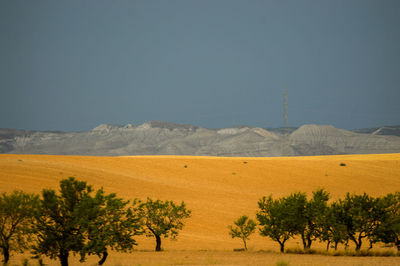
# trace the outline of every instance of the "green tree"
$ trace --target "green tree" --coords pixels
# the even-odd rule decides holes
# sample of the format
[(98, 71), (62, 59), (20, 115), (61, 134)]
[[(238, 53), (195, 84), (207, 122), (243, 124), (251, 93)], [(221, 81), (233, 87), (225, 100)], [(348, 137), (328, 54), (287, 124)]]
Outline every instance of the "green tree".
[(244, 245), (244, 249), (247, 250), (247, 247), (246, 240), (249, 240), (249, 236), (255, 231), (256, 227), (256, 222), (245, 215), (244, 215), (240, 217), (234, 222), (234, 226), (230, 226), (228, 227), (230, 231), (229, 232), (232, 238), (238, 238), (242, 239)]
[(76, 253), (80, 252), (83, 248), (85, 244), (85, 237), (81, 222), (82, 204), (83, 200), (90, 196), (92, 188), (83, 181), (75, 180), (72, 176), (68, 179), (65, 179), (60, 182), (60, 195), (57, 195), (55, 191), (50, 189), (46, 189), (42, 191), (42, 198), (40, 202), (40, 206), (35, 216), (35, 222), (34, 227), (37, 238), (37, 244), (33, 247), (35, 255), (44, 255), (54, 259), (59, 259), (62, 266), (68, 266), (68, 258), (71, 252)]
[(3, 261), (5, 265), (9, 260), (11, 251), (21, 252), (25, 249), (27, 249), (32, 236), (31, 227), (33, 217), (39, 201), (37, 195), (27, 194), (21, 191), (14, 191), (10, 194), (2, 193), (0, 196), (0, 251), (3, 255)]
[(182, 201), (181, 205), (177, 205), (172, 201), (164, 201), (158, 200), (154, 201), (148, 197), (146, 202), (142, 202), (138, 200), (134, 200), (134, 210), (138, 212), (139, 218), (140, 216), (147, 232), (147, 236), (151, 237), (155, 237), (156, 241), (156, 246), (155, 251), (161, 251), (161, 237), (170, 237), (175, 240), (179, 232), (184, 226), (183, 219), (185, 218), (189, 218), (191, 214), (191, 211), (187, 209), (185, 203)]
[(400, 192), (396, 192), (395, 194), (389, 194), (379, 200), (379, 204), (384, 211), (380, 218), (381, 218), (380, 222), (375, 229), (374, 234), (377, 240), (381, 241), (388, 244), (393, 243), (397, 248), (400, 253)]
[(323, 189), (319, 189), (315, 191), (314, 190), (312, 199), (306, 203), (305, 207), (304, 216), (301, 220), (305, 222), (304, 223), (299, 233), (300, 233), (303, 243), (304, 249), (310, 249), (312, 242), (318, 239), (321, 235), (323, 230), (324, 216), (328, 208), (327, 203), (329, 199), (329, 193)]
[(138, 244), (133, 237), (142, 233), (140, 219), (132, 209), (127, 207), (129, 202), (117, 197), (115, 193), (105, 195), (103, 189), (99, 189), (94, 197), (85, 197), (80, 205), (80, 224), (87, 240), (81, 251), (81, 261), (85, 261), (85, 255), (97, 255), (101, 258), (98, 264), (101, 265), (105, 262), (108, 255), (108, 249), (125, 252), (132, 251), (134, 246)]
[(356, 251), (360, 250), (364, 238), (373, 239), (373, 233), (377, 224), (379, 213), (376, 207), (377, 200), (375, 198), (371, 197), (365, 193), (362, 195), (350, 195), (348, 192), (344, 200), (339, 200), (339, 204), (342, 210), (339, 216), (340, 218), (340, 222), (345, 225), (348, 237), (356, 246)]
[(284, 253), (284, 246), (286, 241), (301, 231), (305, 222), (304, 217), (305, 207), (307, 200), (305, 194), (299, 192), (286, 197), (275, 200), (270, 195), (268, 198), (264, 197), (258, 202), (259, 210), (257, 214), (257, 218), (261, 227), (259, 232), (263, 236), (267, 236), (280, 244), (280, 251)]
[(333, 244), (336, 251), (339, 243), (347, 243), (348, 239), (347, 229), (345, 225), (340, 221), (342, 221), (341, 217), (343, 216), (343, 210), (341, 205), (336, 203), (332, 203), (325, 211), (325, 213), (320, 217), (322, 225), (322, 231), (319, 237), (320, 240), (327, 242), (326, 250), (329, 250), (330, 243), (335, 243)]

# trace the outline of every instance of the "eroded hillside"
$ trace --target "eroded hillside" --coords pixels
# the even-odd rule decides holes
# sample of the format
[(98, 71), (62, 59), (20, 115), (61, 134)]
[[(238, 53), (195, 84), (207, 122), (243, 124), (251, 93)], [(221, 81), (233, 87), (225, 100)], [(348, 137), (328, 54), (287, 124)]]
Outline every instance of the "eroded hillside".
[(218, 129), (210, 129), (188, 125), (180, 125), (162, 122), (149, 122), (141, 125), (129, 125), (121, 126), (101, 125), (90, 131), (69, 133), (61, 132), (51, 132), (0, 130), (0, 153), (19, 154), (92, 155), (113, 156), (136, 155), (191, 155), (214, 156), (295, 156), (318, 155), (349, 154), (392, 153), (400, 152), (400, 137), (392, 135), (381, 135), (376, 130), (372, 133), (357, 133), (335, 128), (333, 126), (305, 125), (297, 129), (293, 128), (287, 128), (272, 130), (250, 127), (237, 127)]

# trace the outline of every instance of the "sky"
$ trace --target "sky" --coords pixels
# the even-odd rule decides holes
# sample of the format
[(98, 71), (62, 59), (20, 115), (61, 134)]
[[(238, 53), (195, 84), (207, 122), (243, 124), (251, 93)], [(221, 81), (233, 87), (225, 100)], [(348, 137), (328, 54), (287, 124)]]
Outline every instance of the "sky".
[(139, 124), (149, 121), (162, 121), (216, 128), (244, 125), (267, 128), (284, 126), (283, 87), (287, 88), (288, 126), (300, 126), (304, 124), (323, 124), (348, 129), (400, 124), (400, 1), (396, 0), (280, 0), (133, 0), (37, 1), (3, 0), (0, 4), (0, 128), (37, 130), (87, 131), (101, 124)]

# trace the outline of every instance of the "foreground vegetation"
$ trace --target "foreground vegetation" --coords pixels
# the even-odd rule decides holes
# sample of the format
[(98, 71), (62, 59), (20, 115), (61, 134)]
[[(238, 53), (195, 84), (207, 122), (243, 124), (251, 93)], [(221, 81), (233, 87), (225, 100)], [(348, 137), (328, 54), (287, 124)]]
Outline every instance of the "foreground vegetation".
[(320, 188), (313, 192), (313, 196), (309, 201), (304, 193), (294, 193), (286, 197), (275, 199), (271, 196), (262, 198), (258, 203), (259, 209), (257, 216), (259, 222), (261, 235), (266, 236), (279, 243), (281, 252), (284, 252), (284, 247), (287, 240), (296, 236), (300, 236), (305, 250), (309, 250), (313, 242), (317, 240), (327, 243), (327, 252), (332, 242), (336, 251), (339, 243), (343, 243), (347, 247), (350, 240), (355, 244), (355, 251), (360, 251), (365, 238), (369, 243), (369, 249), (372, 249), (373, 245), (378, 242), (395, 245), (400, 253), (400, 192), (376, 198), (370, 196), (365, 193), (361, 195), (347, 194), (345, 198), (328, 204), (329, 193)]
[[(95, 191), (83, 181), (79, 181), (71, 177), (60, 182), (60, 193), (47, 189), (43, 190), (41, 196), (15, 191), (9, 195), (2, 193), (0, 200), (0, 249), (7, 264), (11, 252), (29, 249), (38, 258), (44, 256), (59, 260), (61, 265), (68, 265), (70, 255), (79, 254), (81, 262), (86, 260), (88, 255), (96, 255), (102, 258), (97, 263), (103, 264), (111, 251), (131, 252), (137, 244), (135, 237), (142, 234), (156, 238), (156, 251), (161, 251), (161, 237), (175, 238), (184, 225), (183, 220), (190, 217), (191, 213), (183, 202), (179, 205), (171, 201), (153, 200), (149, 198), (145, 201), (135, 199), (131, 202), (118, 198), (115, 193), (107, 194), (102, 189)], [(309, 254), (370, 256), (375, 255), (387, 256), (396, 254), (381, 254), (360, 250), (364, 239), (368, 241), (370, 249), (377, 242), (395, 245), (400, 252), (400, 193), (388, 194), (383, 197), (374, 198), (364, 193), (363, 195), (347, 194), (344, 199), (329, 203), (329, 193), (322, 189), (314, 191), (312, 198), (308, 200), (305, 193), (293, 193), (289, 196), (275, 199), (271, 196), (260, 199), (258, 203), (259, 209), (257, 216), (260, 234), (266, 236), (279, 243), (281, 252), (285, 252), (285, 243), (290, 238), (301, 237), (304, 250), (286, 250), (290, 252)], [(256, 228), (256, 222), (243, 215), (229, 229), (230, 236), (241, 238), (247, 251), (247, 241)], [(349, 240), (355, 244), (355, 254), (347, 250), (343, 253), (329, 253), (328, 249), (332, 243), (336, 249), (339, 243), (348, 246)], [(326, 253), (313, 251), (310, 246), (316, 241), (327, 242), (327, 249)]]
[(97, 264), (102, 265), (106, 260), (109, 250), (113, 250), (125, 252), (132, 251), (136, 243), (134, 237), (149, 231), (156, 239), (156, 251), (161, 251), (161, 237), (176, 237), (183, 226), (182, 219), (190, 217), (190, 210), (186, 209), (184, 202), (178, 205), (171, 201), (152, 201), (149, 197), (145, 203), (137, 199), (133, 200), (133, 204), (129, 207), (129, 202), (117, 197), (115, 193), (106, 195), (102, 189), (94, 193), (93, 189), (83, 181), (71, 177), (60, 181), (60, 195), (50, 189), (44, 189), (40, 199), (38, 195), (27, 194), (21, 191), (15, 191), (10, 195), (3, 193), (0, 198), (0, 249), (4, 257), (4, 264), (8, 263), (11, 251), (21, 251), (30, 248), (35, 257), (39, 258), (43, 255), (53, 259), (59, 259), (61, 266), (68, 266), (70, 254), (80, 254), (81, 262), (85, 261), (87, 255), (96, 255), (102, 258)]
[[(109, 265), (122, 266), (136, 266), (141, 265), (150, 266), (173, 265), (265, 265), (269, 266), (286, 265), (292, 266), (301, 265), (317, 265), (366, 266), (375, 266), (400, 265), (400, 257), (396, 256), (381, 256), (377, 257), (373, 256), (353, 256), (335, 255), (334, 251), (329, 251), (329, 254), (305, 254), (281, 253), (274, 251), (252, 251), (249, 245), (249, 251), (245, 252), (241, 252), (214, 250), (188, 250), (184, 251), (178, 250), (168, 250), (156, 253), (152, 251), (136, 251), (132, 253), (116, 253), (110, 252), (110, 256), (106, 263)], [(34, 266), (38, 265), (37, 261), (28, 258), (30, 256), (15, 255), (10, 262), (9, 266), (22, 265), (26, 257), (30, 266)], [(97, 263), (96, 257), (92, 256), (87, 258), (84, 265), (95, 266)], [(79, 257), (70, 257), (70, 265), (79, 265)], [(42, 262), (48, 266), (57, 265), (46, 258)]]

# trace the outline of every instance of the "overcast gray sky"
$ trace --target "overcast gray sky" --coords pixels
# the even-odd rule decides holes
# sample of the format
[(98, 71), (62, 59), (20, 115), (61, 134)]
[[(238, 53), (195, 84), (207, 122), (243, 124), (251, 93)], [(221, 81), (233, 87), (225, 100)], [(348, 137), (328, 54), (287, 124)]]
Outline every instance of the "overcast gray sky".
[(289, 125), (296, 126), (309, 123), (328, 124), (347, 129), (400, 124), (400, 1), (396, 0), (295, 0), (291, 1), (217, 0), (103, 1), (99, 0), (71, 1), (35, 1), (3, 0), (0, 4), (0, 128), (78, 131), (88, 130), (102, 123), (114, 124), (141, 123), (154, 120), (197, 125), (213, 128), (240, 125), (267, 127), (283, 127), (283, 85), (287, 86)]

